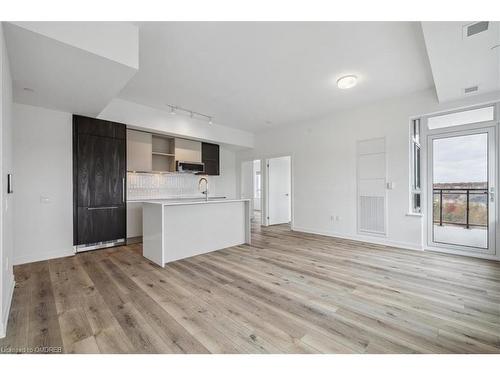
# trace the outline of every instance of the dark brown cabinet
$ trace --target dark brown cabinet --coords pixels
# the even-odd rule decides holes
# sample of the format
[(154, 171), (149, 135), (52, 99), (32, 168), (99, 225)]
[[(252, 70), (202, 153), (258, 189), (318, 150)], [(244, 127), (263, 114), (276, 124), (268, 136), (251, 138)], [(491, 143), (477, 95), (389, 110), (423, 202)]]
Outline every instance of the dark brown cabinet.
[(202, 143), (202, 161), (205, 166), (205, 170), (206, 174), (211, 175), (220, 175), (220, 150), (219, 145), (215, 144), (207, 143)]
[(92, 244), (100, 242), (109, 241), (125, 238), (126, 218), (126, 209), (124, 205), (120, 206), (94, 207), (79, 207), (77, 208), (79, 236), (79, 244)]
[(73, 137), (74, 227), (74, 245), (90, 244), (126, 238), (126, 125), (74, 115), (73, 120)]
[(123, 204), (126, 163), (123, 157), (125, 150), (125, 140), (96, 136), (83, 134), (78, 136), (78, 147), (77, 151), (78, 167), (78, 207), (97, 207), (105, 205), (112, 205)]

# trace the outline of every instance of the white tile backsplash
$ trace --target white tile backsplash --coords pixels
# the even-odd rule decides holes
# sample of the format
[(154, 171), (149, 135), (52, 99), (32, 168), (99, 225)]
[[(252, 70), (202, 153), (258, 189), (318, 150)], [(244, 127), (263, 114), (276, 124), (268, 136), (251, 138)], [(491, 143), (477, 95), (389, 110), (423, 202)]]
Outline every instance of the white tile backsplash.
[[(173, 173), (169, 174), (137, 173), (129, 172), (127, 175), (127, 200), (157, 199), (165, 199), (189, 197), (203, 197), (204, 195), (198, 190), (198, 186), (200, 178), (207, 177), (190, 174)], [(216, 193), (215, 180), (208, 176), (209, 186), (209, 195), (213, 197)]]

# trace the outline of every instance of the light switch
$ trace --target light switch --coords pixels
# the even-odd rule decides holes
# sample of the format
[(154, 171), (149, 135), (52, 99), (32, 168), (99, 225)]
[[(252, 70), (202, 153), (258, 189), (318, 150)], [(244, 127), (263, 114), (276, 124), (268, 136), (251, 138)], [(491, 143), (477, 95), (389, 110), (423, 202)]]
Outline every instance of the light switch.
[(50, 203), (50, 199), (49, 197), (41, 196), (40, 198), (40, 202), (44, 204), (46, 204)]
[(389, 190), (393, 190), (394, 188), (394, 182), (387, 182), (386, 184), (386, 188)]

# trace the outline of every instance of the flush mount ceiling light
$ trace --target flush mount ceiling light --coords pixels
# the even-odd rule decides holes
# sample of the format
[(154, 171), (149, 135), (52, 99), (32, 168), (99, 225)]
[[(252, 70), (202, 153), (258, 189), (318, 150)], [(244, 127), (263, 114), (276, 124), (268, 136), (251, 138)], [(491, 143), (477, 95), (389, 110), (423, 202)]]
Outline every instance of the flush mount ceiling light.
[(348, 89), (353, 87), (356, 86), (357, 82), (357, 76), (353, 75), (347, 75), (342, 77), (337, 80), (337, 84), (338, 88), (343, 89)]

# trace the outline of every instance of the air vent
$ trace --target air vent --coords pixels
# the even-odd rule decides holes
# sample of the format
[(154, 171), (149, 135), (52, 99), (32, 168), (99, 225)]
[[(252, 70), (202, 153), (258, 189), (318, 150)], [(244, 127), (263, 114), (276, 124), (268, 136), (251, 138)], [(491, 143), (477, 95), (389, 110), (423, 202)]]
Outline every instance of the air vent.
[(475, 86), (468, 87), (464, 89), (464, 94), (470, 94), (478, 91), (478, 87), (477, 85)]
[(465, 26), (463, 31), (464, 37), (470, 37), (478, 34), (488, 30), (489, 25), (489, 21), (479, 21), (481, 22), (476, 22)]

